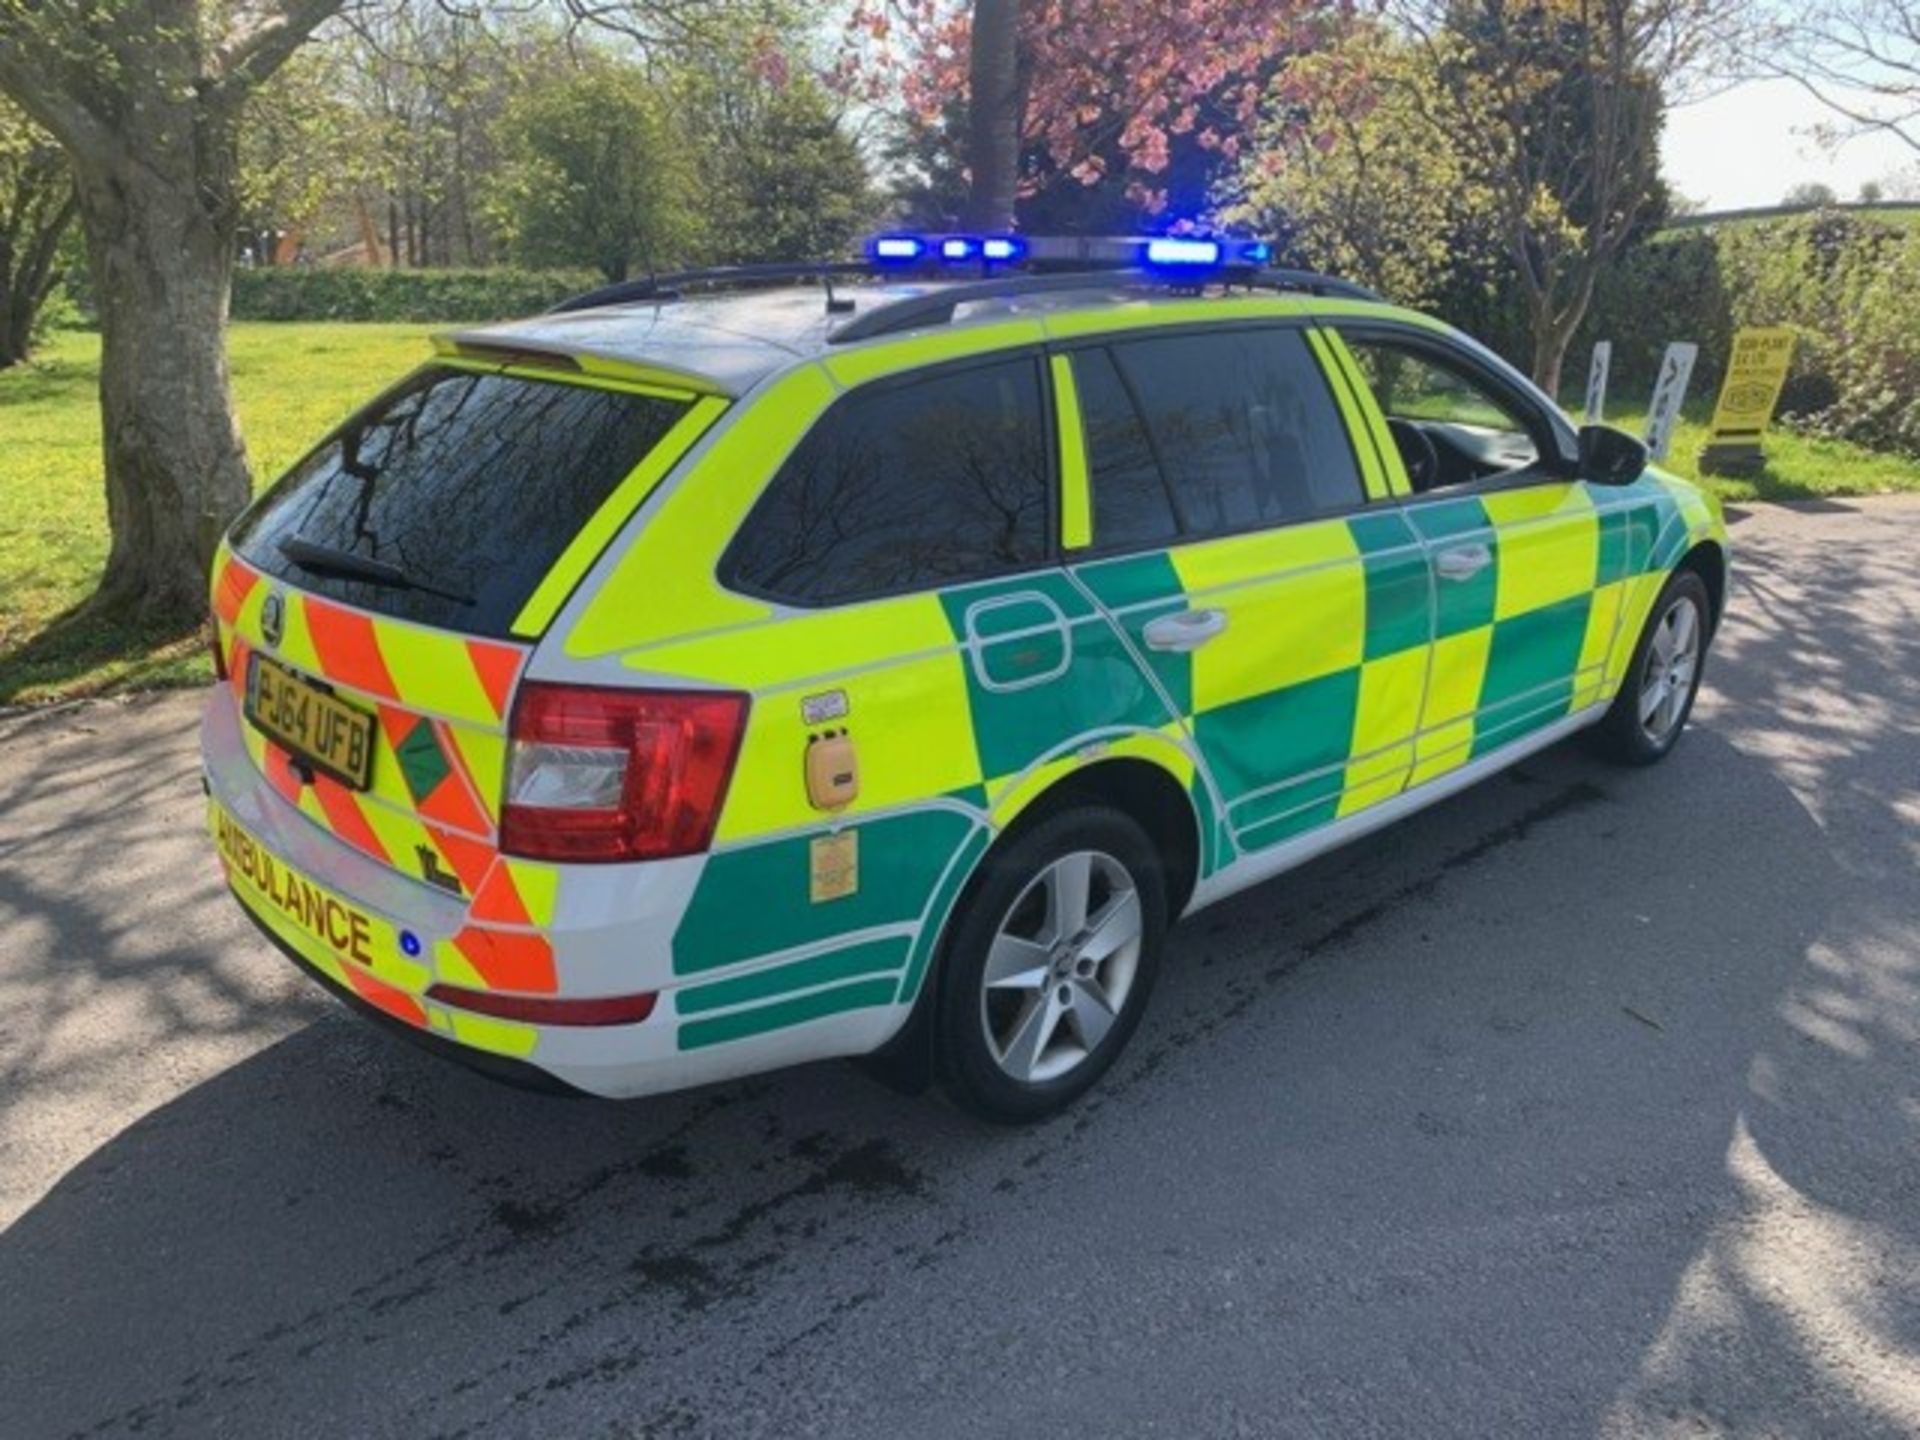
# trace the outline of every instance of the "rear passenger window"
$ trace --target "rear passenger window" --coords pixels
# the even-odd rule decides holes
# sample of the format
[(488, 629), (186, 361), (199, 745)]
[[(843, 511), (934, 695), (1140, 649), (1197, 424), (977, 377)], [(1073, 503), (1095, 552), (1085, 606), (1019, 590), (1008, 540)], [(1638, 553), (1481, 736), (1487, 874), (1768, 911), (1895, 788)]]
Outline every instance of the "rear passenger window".
[(1094, 543), (1100, 547), (1141, 545), (1158, 541), (1171, 543), (1180, 533), (1171, 495), (1142, 420), (1107, 350), (1095, 349), (1073, 354), (1074, 376), (1088, 456)]
[(1041, 563), (1047, 558), (1049, 463), (1037, 360), (1027, 357), (905, 383), (860, 390), (835, 405), (789, 457), (733, 542), (722, 570), (730, 582), (747, 590), (802, 604), (838, 603), (988, 576)]
[[(1216, 332), (1132, 341), (1112, 347), (1120, 378), (1142, 418), (1175, 520), (1185, 539), (1275, 525), (1361, 504), (1365, 497), (1346, 431), (1320, 369), (1297, 329)], [(1090, 433), (1090, 463), (1097, 478), (1110, 463)], [(1099, 530), (1100, 485), (1095, 479), (1096, 545), (1109, 543)], [(1133, 468), (1115, 459), (1120, 474)]]

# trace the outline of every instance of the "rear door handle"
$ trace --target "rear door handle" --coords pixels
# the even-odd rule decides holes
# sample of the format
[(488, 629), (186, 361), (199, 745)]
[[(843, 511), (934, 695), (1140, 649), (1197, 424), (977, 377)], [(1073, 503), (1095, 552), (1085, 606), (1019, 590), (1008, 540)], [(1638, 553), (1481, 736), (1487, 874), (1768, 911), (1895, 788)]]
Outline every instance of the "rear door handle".
[(1465, 581), (1477, 575), (1492, 563), (1491, 549), (1486, 544), (1468, 544), (1443, 551), (1436, 557), (1435, 568), (1441, 578), (1454, 581)]
[(1223, 632), (1228, 624), (1225, 612), (1217, 609), (1188, 610), (1161, 617), (1147, 624), (1142, 633), (1147, 647), (1156, 651), (1179, 653), (1191, 652)]

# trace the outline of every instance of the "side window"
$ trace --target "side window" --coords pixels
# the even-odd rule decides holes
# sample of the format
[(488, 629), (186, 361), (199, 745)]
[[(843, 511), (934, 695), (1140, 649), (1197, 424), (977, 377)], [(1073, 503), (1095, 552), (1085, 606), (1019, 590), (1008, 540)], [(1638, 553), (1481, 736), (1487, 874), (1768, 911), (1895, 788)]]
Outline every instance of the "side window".
[(790, 456), (750, 515), (723, 562), (723, 575), (745, 589), (804, 604), (839, 603), (991, 575), (1043, 562), (1048, 556), (1049, 451), (1037, 360), (1025, 357), (910, 382), (859, 390), (835, 404)]
[(1094, 544), (1104, 547), (1176, 542), (1181, 529), (1171, 494), (1143, 422), (1109, 353), (1104, 348), (1079, 351), (1072, 358), (1088, 458)]
[(1371, 336), (1343, 335), (1385, 416), (1415, 492), (1494, 478), (1535, 465), (1541, 456), (1529, 419), (1485, 380), (1476, 378), (1464, 364), (1448, 364), (1421, 348)]
[[(1287, 523), (1362, 503), (1363, 488), (1343, 423), (1319, 367), (1298, 330), (1277, 328), (1217, 332), (1129, 341), (1112, 347), (1117, 374), (1143, 420), (1147, 439), (1164, 480), (1167, 499), (1184, 539)], [(1098, 475), (1109, 463), (1090, 434), (1090, 463)], [(1095, 479), (1096, 543), (1106, 543), (1099, 526), (1100, 486)]]

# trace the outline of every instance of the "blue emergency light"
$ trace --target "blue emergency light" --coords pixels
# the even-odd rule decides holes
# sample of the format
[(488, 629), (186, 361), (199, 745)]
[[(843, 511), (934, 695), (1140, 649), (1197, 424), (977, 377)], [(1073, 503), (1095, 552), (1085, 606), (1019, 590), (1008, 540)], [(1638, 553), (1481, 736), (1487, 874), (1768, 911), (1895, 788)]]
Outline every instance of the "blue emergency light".
[(872, 258), (879, 262), (910, 263), (918, 261), (926, 254), (927, 242), (919, 236), (897, 234), (878, 236), (871, 241), (870, 249)]
[(1145, 249), (1146, 261), (1150, 266), (1183, 269), (1205, 268), (1219, 266), (1223, 256), (1223, 248), (1219, 240), (1198, 238), (1172, 237), (1162, 237), (1148, 240)]
[(981, 244), (982, 257), (989, 261), (1002, 262), (1015, 261), (1025, 254), (1026, 247), (1024, 242), (1013, 236), (987, 237)]
[(979, 249), (979, 243), (970, 237), (954, 236), (942, 240), (940, 247), (941, 259), (949, 261), (966, 261), (974, 258)]

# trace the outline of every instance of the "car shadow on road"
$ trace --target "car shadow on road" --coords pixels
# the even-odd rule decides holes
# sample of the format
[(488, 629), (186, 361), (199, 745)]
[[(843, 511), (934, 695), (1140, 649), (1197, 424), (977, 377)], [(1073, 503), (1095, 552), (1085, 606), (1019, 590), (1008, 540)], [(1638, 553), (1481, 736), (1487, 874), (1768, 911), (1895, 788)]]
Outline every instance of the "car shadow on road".
[[(1171, 1144), (1181, 1164), (1260, 1188), (1253, 1208), (1279, 1222), (1272, 1284), (1322, 1301), (1211, 1348), (1255, 1373), (1254, 1351), (1289, 1350), (1325, 1422), (1366, 1418), (1354, 1370), (1423, 1355), (1430, 1381), (1475, 1369), (1458, 1345), (1478, 1328), (1526, 1374), (1550, 1358), (1498, 1324), (1503, 1307), (1527, 1307), (1540, 1342), (1597, 1336), (1608, 1362), (1557, 1398), (1469, 1394), (1439, 1429), (1480, 1432), (1506, 1414), (1588, 1429), (1746, 1406), (1756, 1369), (1804, 1375), (1752, 1419), (1783, 1430), (1884, 1427), (1889, 1399), (1833, 1370), (1835, 1343), (1912, 1356), (1915, 1318), (1897, 1290), (1878, 1313), (1842, 1278), (1868, 1238), (1912, 1254), (1914, 1195), (1862, 1188), (1850, 1147), (1913, 1148), (1912, 1079), (1861, 993), (1874, 977), (1835, 973), (1872, 915), (1822, 913), (1832, 861), (1803, 807), (1762, 767), (1709, 730), (1673, 768), (1623, 778), (1561, 751), (1410, 824), (1364, 855), (1337, 856), (1208, 914), (1183, 931), (1139, 1053), (1076, 1115), (1031, 1133), (990, 1131), (832, 1065), (625, 1107), (521, 1095), (418, 1055), (341, 1016), (329, 1016), (178, 1097), (101, 1147), (0, 1238), (0, 1342), (15, 1378), (0, 1399), (0, 1431), (21, 1435), (91, 1429), (300, 1431), (315, 1412), (369, 1433), (566, 1423), (572, 1403), (633, 1391), (638, 1417), (723, 1432), (744, 1397), (769, 1430), (821, 1351), (939, 1324), (940, 1294), (965, 1293), (980, 1250), (1033, 1243), (1112, 1203), (1113, 1179)], [(1546, 1275), (1515, 1270), (1499, 1230), (1446, 1256), (1444, 1304), (1405, 1293), (1413, 1238), (1504, 1216), (1566, 1236)], [(907, 1423), (964, 1430), (992, 1386), (953, 1376), (916, 1411), (889, 1410), (888, 1386), (851, 1383), (849, 1433)], [(1203, 1289), (1210, 1236), (1173, 1186), (1130, 1220), (1142, 1246), (1184, 1235)], [(1175, 1344), (1164, 1364), (1101, 1378), (1150, 1418), (1194, 1358)], [(1759, 902), (1699, 890), (1696, 852), (1737, 837)], [(1609, 851), (1630, 857), (1604, 888), (1534, 888)], [(1371, 1235), (1341, 1288), (1308, 1252)], [(1812, 1244), (1784, 1288), (1776, 1247)], [(1323, 1340), (1366, 1317), (1366, 1333), (1335, 1348)], [(1641, 1235), (1666, 1193), (1686, 1203)], [(1569, 928), (1600, 940), (1540, 951)], [(1405, 1187), (1356, 1195), (1366, 1175)], [(725, 1346), (727, 1399), (709, 1361)]]
[[(1115, 1433), (1909, 1433), (1920, 1408), (1920, 1105), (1912, 784), (1920, 661), (1900, 614), (1842, 584), (1753, 575), (1711, 705), (1673, 763), (1640, 773), (1605, 770), (1567, 746), (1359, 846), (1207, 912), (1179, 931), (1148, 1023), (1108, 1083), (1070, 1116), (1031, 1131), (992, 1131), (835, 1064), (624, 1106), (526, 1096), (436, 1062), (334, 1012), (191, 1088), (101, 1145), (0, 1236), (0, 1435), (112, 1432), (357, 1433), (1083, 1433), (1090, 1414)], [(1855, 678), (1856, 700), (1829, 704), (1836, 672)]]

